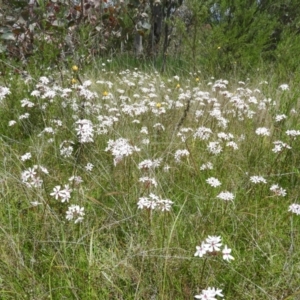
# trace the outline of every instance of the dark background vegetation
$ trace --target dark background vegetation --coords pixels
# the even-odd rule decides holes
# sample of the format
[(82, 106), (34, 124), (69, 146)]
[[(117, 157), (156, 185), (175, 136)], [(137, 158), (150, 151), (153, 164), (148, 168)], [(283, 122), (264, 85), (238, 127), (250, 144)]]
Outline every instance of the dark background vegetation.
[(264, 68), (268, 73), (270, 69), (280, 76), (292, 76), (298, 71), (299, 35), (299, 25), (300, 7), (298, 1), (268, 0), (215, 0), (211, 1), (193, 0), (76, 0), (3, 0), (0, 7), (0, 41), (1, 71), (5, 72), (9, 67), (6, 63), (17, 64), (24, 70), (75, 63), (85, 66), (109, 59), (122, 60), (134, 65), (140, 65), (145, 62), (162, 71), (168, 69), (173, 72), (202, 70), (212, 75), (217, 75), (238, 70), (243, 73), (256, 72), (258, 68)]

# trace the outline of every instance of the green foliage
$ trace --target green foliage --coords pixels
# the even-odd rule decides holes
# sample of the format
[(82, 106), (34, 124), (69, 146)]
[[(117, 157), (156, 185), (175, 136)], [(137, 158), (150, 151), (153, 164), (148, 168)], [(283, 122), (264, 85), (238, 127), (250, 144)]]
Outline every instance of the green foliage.
[(228, 1), (223, 1), (211, 3), (195, 1), (187, 1), (186, 4), (192, 15), (192, 20), (188, 31), (184, 35), (185, 46), (184, 55), (190, 58), (196, 65), (213, 74), (218, 74), (225, 71), (234, 71), (234, 69), (239, 68), (246, 71), (258, 66), (262, 59), (263, 51), (270, 38), (275, 22), (264, 12), (259, 11), (256, 2), (252, 3), (248, 1), (233, 3), (228, 3)]

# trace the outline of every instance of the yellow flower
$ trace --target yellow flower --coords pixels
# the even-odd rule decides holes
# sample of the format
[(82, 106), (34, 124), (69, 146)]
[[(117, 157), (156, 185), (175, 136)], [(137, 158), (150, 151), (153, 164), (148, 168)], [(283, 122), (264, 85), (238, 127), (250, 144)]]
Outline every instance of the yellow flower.
[(74, 72), (78, 71), (78, 66), (77, 65), (73, 65), (72, 68), (72, 69)]
[(200, 79), (198, 77), (194, 80), (197, 82), (199, 82)]
[(176, 88), (180, 88), (180, 84), (178, 84), (177, 83)]
[(107, 90), (106, 92), (105, 90), (102, 94), (104, 95), (102, 96), (107, 96), (108, 94)]
[(218, 46), (217, 49), (220, 50), (221, 48), (221, 46)]
[(72, 84), (76, 84), (77, 82), (78, 81), (74, 78), (72, 78), (71, 82)]
[(156, 107), (159, 108), (161, 107), (161, 103), (157, 102), (159, 103), (156, 103)]

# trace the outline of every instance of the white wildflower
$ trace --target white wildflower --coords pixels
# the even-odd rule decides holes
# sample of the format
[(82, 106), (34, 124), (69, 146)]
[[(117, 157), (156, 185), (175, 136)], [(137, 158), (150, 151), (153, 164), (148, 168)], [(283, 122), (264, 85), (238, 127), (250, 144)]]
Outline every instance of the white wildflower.
[(213, 154), (216, 155), (220, 154), (223, 150), (222, 147), (219, 142), (210, 142), (207, 147), (208, 151)]
[(211, 177), (207, 179), (206, 182), (213, 187), (217, 187), (221, 185), (221, 183), (217, 178)]
[(277, 196), (285, 197), (287, 194), (286, 190), (281, 187), (277, 184), (275, 184), (270, 187), (270, 191), (271, 191)]
[(27, 160), (31, 159), (32, 156), (30, 152), (27, 153), (21, 156), (21, 160), (23, 161), (27, 161)]
[(259, 127), (261, 128), (257, 128), (255, 132), (257, 135), (265, 136), (269, 136), (270, 135), (270, 131), (269, 129), (264, 127)]
[(291, 205), (290, 204), (288, 211), (289, 211), (296, 214), (296, 215), (300, 215), (300, 205), (295, 203)]
[(66, 214), (66, 218), (68, 221), (75, 220), (74, 222), (75, 224), (83, 221), (83, 218), (85, 214), (84, 211), (84, 207), (81, 207), (77, 205), (73, 205), (69, 206), (67, 211)]
[(234, 199), (234, 195), (230, 192), (226, 191), (219, 193), (216, 197), (222, 200), (227, 201), (232, 201)]
[(266, 179), (261, 176), (251, 176), (250, 179), (251, 182), (256, 184), (261, 183), (267, 184), (265, 183), (267, 183)]

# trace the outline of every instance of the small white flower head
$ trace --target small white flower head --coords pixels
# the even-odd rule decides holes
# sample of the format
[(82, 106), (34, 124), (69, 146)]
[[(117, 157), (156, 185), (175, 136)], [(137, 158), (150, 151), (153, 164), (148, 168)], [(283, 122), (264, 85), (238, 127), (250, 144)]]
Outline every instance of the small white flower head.
[(219, 142), (210, 142), (207, 147), (208, 151), (212, 154), (216, 155), (220, 154), (223, 150), (222, 147)]
[(2, 101), (5, 97), (7, 95), (11, 94), (11, 90), (10, 92), (9, 88), (5, 87), (1, 87), (0, 85), (0, 101)]
[(212, 134), (213, 133), (211, 129), (206, 127), (199, 127), (195, 132), (193, 136), (194, 136), (195, 139), (198, 138), (201, 140), (208, 140)]
[(208, 245), (204, 242), (202, 242), (200, 246), (196, 246), (196, 251), (194, 255), (195, 257), (199, 256), (197, 257), (202, 257), (207, 253), (208, 249)]
[(275, 122), (279, 122), (286, 119), (288, 117), (284, 114), (279, 114), (281, 115), (276, 115), (275, 118)]
[(201, 171), (206, 170), (212, 170), (213, 168), (213, 164), (210, 162), (206, 162), (208, 163), (205, 163), (200, 166), (200, 170), (203, 170)]
[(128, 140), (123, 138), (120, 138), (116, 140), (115, 141), (111, 140), (108, 141), (108, 145), (105, 151), (107, 151), (111, 152), (114, 157), (114, 165), (116, 166), (123, 158), (131, 155), (135, 152), (139, 152), (140, 150), (138, 147), (134, 146), (131, 145)]
[(140, 197), (138, 202), (137, 204), (139, 209), (143, 209), (144, 208), (152, 210), (157, 209), (155, 210), (165, 211), (169, 211), (171, 210), (171, 206), (175, 203), (168, 199), (163, 199), (156, 195), (152, 193), (149, 193), (151, 194), (147, 197)]
[(157, 123), (153, 125), (153, 129), (154, 127), (155, 129), (165, 131), (165, 128), (161, 123)]
[(10, 120), (8, 124), (8, 126), (12, 126), (16, 124), (17, 122), (14, 120)]
[(72, 145), (70, 144), (66, 144), (65, 142), (67, 141), (64, 141), (64, 142), (60, 144), (60, 155), (66, 158), (71, 156), (73, 152), (73, 150), (74, 150)]
[(83, 218), (85, 214), (84, 211), (84, 207), (81, 207), (77, 205), (70, 205), (66, 213), (66, 219), (69, 221), (74, 220), (75, 225), (76, 224), (79, 223), (83, 221)]
[(37, 205), (42, 205), (42, 203), (37, 201), (33, 201), (29, 203), (34, 207), (39, 206)]
[(233, 141), (230, 141), (225, 144), (227, 145), (225, 146), (230, 147), (234, 150), (238, 150), (239, 148), (237, 144)]
[(139, 182), (144, 183), (146, 188), (149, 188), (151, 186), (157, 187), (157, 180), (156, 182), (155, 178), (153, 178), (145, 176), (146, 177), (143, 177), (139, 178)]
[(288, 211), (293, 213), (297, 215), (300, 215), (300, 205), (295, 203), (294, 203), (290, 205)]
[(261, 176), (251, 176), (250, 179), (251, 182), (256, 184), (261, 183), (267, 184), (265, 183), (267, 183), (266, 179)]
[(286, 194), (286, 190), (281, 187), (277, 184), (275, 184), (271, 186), (270, 191), (272, 191), (276, 197), (277, 196), (285, 197), (287, 193)]
[(270, 130), (268, 128), (264, 127), (260, 127), (258, 128), (257, 128), (255, 132), (257, 135), (264, 136), (270, 136)]
[(30, 101), (26, 98), (26, 99), (21, 100), (21, 107), (26, 107), (30, 108), (34, 106), (34, 103)]
[(28, 119), (30, 115), (29, 113), (24, 113), (26, 114), (23, 114), (19, 116), (19, 120)]
[(232, 250), (225, 245), (223, 249), (222, 250), (221, 249), (222, 245), (221, 238), (220, 236), (208, 236), (201, 244), (201, 246), (196, 246), (196, 251), (194, 254), (195, 257), (200, 257), (200, 258), (207, 254), (213, 255), (214, 256), (218, 254), (221, 251), (221, 253), (220, 253), (223, 257), (223, 259), (227, 261), (234, 260), (234, 257), (230, 254)]
[(94, 166), (92, 163), (87, 163), (87, 165), (85, 167), (86, 171), (91, 172), (93, 170)]
[(221, 289), (211, 288), (210, 287), (207, 289), (202, 291), (200, 295), (194, 295), (195, 299), (206, 300), (217, 300), (216, 296), (217, 297), (219, 297), (223, 298), (224, 296)]
[(234, 138), (233, 134), (229, 133), (221, 132), (220, 131), (217, 135), (220, 140), (229, 141)]
[(148, 139), (142, 139), (141, 143), (144, 145), (149, 145), (150, 144), (150, 140)]
[(33, 90), (30, 95), (34, 97), (40, 97), (41, 93), (41, 92), (37, 90)]
[(217, 199), (218, 198), (225, 201), (232, 201), (234, 200), (234, 196), (231, 192), (225, 191), (220, 193), (217, 195)]
[(142, 133), (148, 135), (148, 128), (145, 126), (144, 125), (140, 131), (140, 133)]
[(289, 85), (287, 84), (281, 84), (279, 87), (280, 90), (284, 91), (289, 90)]
[(234, 257), (230, 254), (232, 250), (225, 245), (223, 250), (222, 251), (223, 259), (227, 261), (234, 260)]
[(160, 166), (162, 159), (160, 158), (158, 159), (153, 160), (147, 159), (139, 163), (138, 168), (143, 170), (154, 169)]
[(93, 125), (91, 121), (86, 119), (81, 119), (83, 120), (78, 120), (76, 123), (77, 127), (75, 129), (80, 143), (84, 143), (93, 142), (93, 136), (94, 132)]
[(217, 178), (211, 177), (207, 179), (206, 182), (213, 187), (217, 187), (221, 185), (221, 183)]
[(43, 76), (39, 78), (39, 80), (42, 84), (46, 85), (50, 83), (50, 81), (47, 77)]
[(59, 184), (58, 186), (56, 186), (53, 188), (53, 192), (49, 194), (52, 196), (57, 200), (59, 199), (60, 195), (61, 186)]
[(300, 135), (300, 130), (287, 130), (286, 133), (287, 135), (295, 138), (296, 137)]
[(219, 236), (208, 236), (205, 241), (205, 244), (206, 242), (208, 248), (208, 252), (216, 252), (220, 251), (220, 247), (222, 246), (221, 237)]
[(281, 141), (275, 141), (274, 143), (273, 141), (274, 147), (272, 150), (272, 152), (276, 153), (280, 152), (284, 149), (292, 149), (292, 147), (291, 147), (287, 144)]
[(59, 200), (63, 203), (65, 202), (69, 202), (70, 197), (71, 199), (71, 194), (72, 190), (67, 183), (65, 186), (64, 184), (64, 190), (63, 188), (62, 190), (60, 185), (56, 186), (53, 188), (53, 192), (49, 194), (57, 200)]
[(172, 168), (167, 164), (165, 164), (163, 168), (164, 173), (165, 172), (170, 172), (168, 171)]
[(35, 188), (39, 188), (42, 186), (43, 182), (43, 181), (39, 175), (41, 172), (45, 174), (48, 174), (48, 170), (46, 168), (39, 165), (35, 165), (31, 168), (28, 168), (28, 169), (22, 172), (21, 177), (22, 182), (28, 187), (30, 188), (34, 187)]
[(24, 161), (30, 160), (32, 156), (30, 152), (27, 153), (21, 156), (21, 160)]
[(76, 184), (74, 185), (78, 185), (82, 183), (83, 183), (83, 181), (81, 177), (79, 176), (73, 176), (68, 179), (69, 181), (70, 182)]
[(175, 160), (177, 163), (181, 162), (182, 157), (188, 157), (189, 155), (189, 151), (185, 149), (181, 150), (180, 149), (176, 151), (174, 155)]

